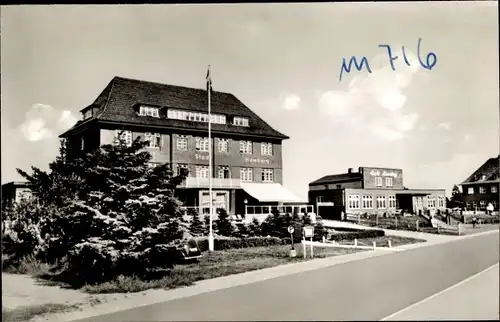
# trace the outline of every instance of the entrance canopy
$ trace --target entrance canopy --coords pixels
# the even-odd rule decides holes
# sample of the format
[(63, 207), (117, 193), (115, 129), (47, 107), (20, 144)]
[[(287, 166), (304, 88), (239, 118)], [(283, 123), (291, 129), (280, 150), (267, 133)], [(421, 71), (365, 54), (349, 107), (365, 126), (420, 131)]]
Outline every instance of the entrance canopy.
[(306, 202), (301, 199), (286, 189), (279, 183), (240, 183), (243, 190), (256, 199), (260, 202), (272, 202), (295, 203), (300, 203)]

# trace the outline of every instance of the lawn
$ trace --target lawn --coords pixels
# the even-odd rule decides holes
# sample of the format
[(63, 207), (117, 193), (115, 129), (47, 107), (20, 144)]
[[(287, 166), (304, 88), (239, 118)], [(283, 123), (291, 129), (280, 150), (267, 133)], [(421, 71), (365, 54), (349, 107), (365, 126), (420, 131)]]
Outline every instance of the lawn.
[[(82, 290), (88, 293), (110, 293), (137, 292), (154, 288), (173, 288), (191, 285), (197, 281), (209, 279), (256, 270), (272, 267), (284, 264), (309, 260), (303, 258), (302, 245), (296, 243), (297, 257), (293, 258), (288, 257), (292, 246), (285, 245), (224, 250), (211, 253), (205, 252), (203, 257), (196, 263), (181, 265), (177, 265), (169, 275), (157, 280), (149, 281), (144, 281), (134, 278), (124, 277), (115, 281), (93, 286), (84, 286)], [(371, 245), (375, 241), (378, 246), (386, 247), (390, 238), (393, 247), (421, 242), (425, 242), (425, 240), (392, 236), (376, 237), (358, 240), (359, 244)], [(324, 247), (314, 247), (314, 258), (323, 258), (348, 254), (366, 250), (361, 249)], [(352, 241), (346, 241), (345, 244), (352, 244)]]
[(472, 224), (463, 224), (461, 230), (462, 228), (461, 233), (463, 235), (468, 235), (483, 232), (494, 230), (499, 230), (500, 226), (497, 224), (478, 224), (475, 229), (474, 227), (473, 229)]

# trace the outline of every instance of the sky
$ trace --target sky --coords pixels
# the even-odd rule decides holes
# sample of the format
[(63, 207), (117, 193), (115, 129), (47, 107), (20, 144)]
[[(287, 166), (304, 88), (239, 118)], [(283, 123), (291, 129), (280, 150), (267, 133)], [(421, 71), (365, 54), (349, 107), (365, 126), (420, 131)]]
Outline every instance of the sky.
[[(346, 173), (348, 168), (367, 166), (403, 169), (404, 185), (410, 188), (446, 188), (448, 196), (454, 184), (461, 182), (489, 158), (499, 155), (498, 3), (491, 2), (348, 3), (260, 4), (78, 6), (1, 6), (1, 159), (2, 183), (21, 179), (14, 169), (28, 169), (32, 165), (46, 169), (58, 152), (58, 135), (81, 118), (79, 111), (93, 101), (114, 76), (119, 76), (204, 89), (207, 67), (210, 63), (214, 90), (232, 93), (276, 129), (291, 138), (283, 142), (283, 186), (307, 200), (308, 183), (328, 174)], [(348, 61), (351, 57), (366, 58), (372, 73), (363, 68), (359, 71), (354, 67), (339, 80), (343, 58)], [(435, 53), (436, 63), (431, 70), (424, 68), (429, 53)], [(392, 70), (386, 46), (390, 45), (393, 57), (398, 56)]]

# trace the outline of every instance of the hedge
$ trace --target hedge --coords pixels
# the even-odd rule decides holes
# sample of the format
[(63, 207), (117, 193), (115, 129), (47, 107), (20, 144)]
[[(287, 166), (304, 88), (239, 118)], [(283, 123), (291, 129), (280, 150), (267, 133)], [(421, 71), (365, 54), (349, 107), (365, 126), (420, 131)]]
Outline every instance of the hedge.
[(371, 230), (359, 230), (355, 232), (346, 232), (336, 233), (332, 235), (331, 234), (330, 240), (334, 241), (349, 240), (368, 238), (372, 238), (381, 237), (385, 236), (385, 232), (382, 230), (375, 230), (369, 229)]
[[(214, 237), (214, 249), (218, 250), (237, 249), (253, 247), (260, 247), (282, 245), (286, 245), (291, 244), (291, 238), (267, 237), (254, 237), (238, 238), (218, 237)], [(206, 237), (197, 238), (199, 249), (201, 252), (208, 250), (208, 238)]]

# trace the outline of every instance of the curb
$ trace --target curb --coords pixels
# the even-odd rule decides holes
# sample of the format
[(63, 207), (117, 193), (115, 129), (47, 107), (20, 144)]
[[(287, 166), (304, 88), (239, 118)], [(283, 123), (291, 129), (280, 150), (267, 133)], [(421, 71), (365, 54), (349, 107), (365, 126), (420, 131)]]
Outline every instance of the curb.
[[(119, 303), (110, 302), (90, 307), (84, 307), (84, 311), (77, 311), (62, 313), (50, 314), (50, 321), (60, 321), (69, 322), (141, 307), (183, 298), (242, 285), (260, 282), (275, 278), (343, 264), (365, 259), (377, 257), (395, 253), (396, 252), (385, 250), (368, 250), (362, 252), (318, 259), (314, 259), (303, 262), (285, 264), (263, 269), (257, 270), (200, 281), (191, 286), (165, 290), (164, 289), (148, 290), (146, 294), (118, 300)], [(452, 238), (399, 246), (398, 247), (401, 251), (405, 251), (420, 248), (428, 247), (436, 245), (499, 232), (496, 230)], [(41, 316), (34, 321), (47, 320), (49, 316)]]

